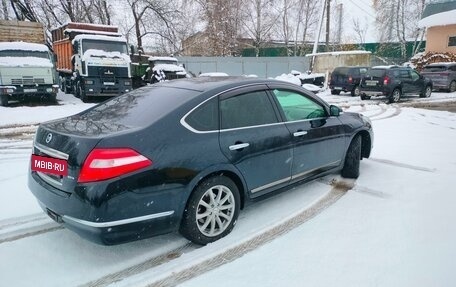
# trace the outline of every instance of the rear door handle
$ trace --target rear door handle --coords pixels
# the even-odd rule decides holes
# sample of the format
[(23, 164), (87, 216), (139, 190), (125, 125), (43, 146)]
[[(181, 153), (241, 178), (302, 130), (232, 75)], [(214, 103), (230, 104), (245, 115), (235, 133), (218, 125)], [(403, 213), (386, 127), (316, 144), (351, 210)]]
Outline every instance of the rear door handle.
[(294, 132), (293, 135), (294, 137), (298, 137), (303, 136), (307, 134), (307, 131), (296, 131), (298, 132)]
[(249, 146), (249, 143), (240, 143), (238, 144), (237, 144), (229, 146), (229, 148), (231, 151), (244, 149), (245, 148)]

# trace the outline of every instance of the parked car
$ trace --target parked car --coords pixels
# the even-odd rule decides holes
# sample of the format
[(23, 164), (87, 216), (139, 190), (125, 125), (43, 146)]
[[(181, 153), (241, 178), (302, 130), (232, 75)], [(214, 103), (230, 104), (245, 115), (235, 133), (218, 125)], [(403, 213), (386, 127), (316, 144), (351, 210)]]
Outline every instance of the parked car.
[(369, 69), (361, 82), (360, 89), (360, 96), (362, 100), (369, 99), (373, 96), (386, 96), (389, 103), (398, 102), (402, 95), (418, 95), (421, 97), (430, 97), (431, 95), (433, 82), (430, 79), (423, 76), (414, 70), (408, 67), (390, 66), (377, 66)]
[(422, 75), (432, 80), (434, 89), (442, 90), (446, 90), (450, 92), (456, 92), (456, 62), (450, 62), (448, 63), (435, 63), (424, 66), (421, 72)]
[(335, 68), (330, 77), (329, 86), (331, 90), (331, 94), (335, 95), (339, 95), (342, 91), (346, 92), (350, 92), (352, 96), (359, 96), (359, 86), (361, 79), (365, 74), (369, 67), (352, 66), (354, 67), (339, 67)]
[(371, 121), (360, 114), (345, 112), (298, 86), (281, 81), (239, 77), (225, 77), (213, 78), (201, 77), (159, 83), (141, 88), (109, 100), (73, 116), (40, 124), (35, 136), (28, 180), (29, 187), (46, 213), (53, 219), (86, 238), (102, 244), (114, 244), (179, 230), (183, 236), (198, 244), (210, 243), (230, 233), (236, 223), (240, 209), (256, 199), (300, 181), (307, 181), (339, 170), (344, 177), (355, 178), (359, 175), (360, 159), (369, 157), (373, 141)]

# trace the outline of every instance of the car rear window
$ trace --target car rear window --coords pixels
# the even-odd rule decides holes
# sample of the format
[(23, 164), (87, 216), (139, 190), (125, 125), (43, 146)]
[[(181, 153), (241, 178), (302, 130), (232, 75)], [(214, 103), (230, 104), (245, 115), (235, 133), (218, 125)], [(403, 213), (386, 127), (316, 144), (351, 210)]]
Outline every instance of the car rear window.
[(349, 71), (349, 68), (339, 67), (337, 68), (335, 68), (333, 72), (333, 75), (348, 75)]
[(367, 76), (374, 77), (383, 77), (385, 74), (386, 70), (384, 69), (371, 69), (367, 72)]
[(449, 68), (446, 66), (443, 65), (439, 66), (426, 66), (423, 68), (423, 72), (442, 72), (447, 70)]
[(177, 107), (190, 100), (200, 92), (192, 90), (160, 86), (151, 86), (132, 91), (123, 95), (113, 98), (90, 109), (76, 116), (81, 119), (85, 119), (101, 123), (114, 123), (129, 127), (144, 127), (149, 125), (164, 116)]

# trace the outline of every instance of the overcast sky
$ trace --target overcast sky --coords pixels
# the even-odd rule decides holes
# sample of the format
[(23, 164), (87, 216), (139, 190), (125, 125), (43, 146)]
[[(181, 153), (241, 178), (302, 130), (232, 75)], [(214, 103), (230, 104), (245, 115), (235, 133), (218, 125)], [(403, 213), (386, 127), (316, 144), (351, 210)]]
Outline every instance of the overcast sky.
[(362, 27), (367, 26), (366, 43), (373, 42), (377, 42), (377, 36), (375, 24), (375, 12), (372, 6), (372, 0), (332, 0), (333, 5), (343, 4), (343, 33), (342, 42), (357, 42), (354, 35), (353, 26), (353, 19), (358, 19)]

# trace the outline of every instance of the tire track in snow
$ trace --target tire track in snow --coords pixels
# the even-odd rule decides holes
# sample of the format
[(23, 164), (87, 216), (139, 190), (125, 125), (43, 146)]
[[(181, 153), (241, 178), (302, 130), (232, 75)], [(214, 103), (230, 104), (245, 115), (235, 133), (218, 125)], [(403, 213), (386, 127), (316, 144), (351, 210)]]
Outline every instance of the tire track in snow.
[(382, 107), (383, 111), (382, 113), (374, 116), (372, 116), (368, 117), (373, 121), (383, 120), (398, 116), (401, 112), (401, 108), (398, 106), (393, 106), (394, 112), (391, 114), (385, 115), (387, 116), (381, 116), (384, 114), (389, 110), (390, 110), (390, 108), (386, 109)]
[(50, 220), (46, 215), (42, 214), (34, 214), (27, 216), (14, 218), (0, 221), (0, 244), (10, 242), (29, 237), (38, 235), (49, 232), (55, 231), (59, 229), (63, 229), (64, 227)]
[(391, 160), (374, 158), (368, 158), (367, 160), (390, 165), (414, 170), (428, 172), (435, 172), (438, 170), (434, 168), (431, 168), (416, 166), (403, 163), (397, 162)]
[(313, 205), (281, 223), (278, 224), (269, 229), (254, 236), (234, 246), (221, 251), (217, 254), (200, 262), (185, 267), (180, 271), (169, 271), (165, 273), (159, 278), (153, 282), (141, 282), (141, 286), (155, 287), (156, 286), (175, 286), (181, 283), (232, 261), (238, 258), (281, 236), (311, 219), (315, 217), (342, 197), (346, 192), (354, 187), (355, 180), (340, 179), (334, 180), (330, 183), (333, 187), (330, 192)]

